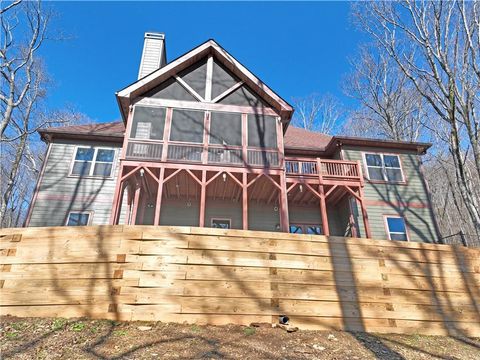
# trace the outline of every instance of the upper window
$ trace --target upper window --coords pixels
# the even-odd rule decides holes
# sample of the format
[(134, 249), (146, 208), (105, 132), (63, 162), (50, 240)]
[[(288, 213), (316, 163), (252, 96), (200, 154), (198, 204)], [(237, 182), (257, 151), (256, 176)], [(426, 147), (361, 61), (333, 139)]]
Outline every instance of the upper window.
[(67, 219), (66, 225), (69, 226), (85, 226), (89, 224), (90, 218), (90, 212), (70, 212)]
[(209, 135), (209, 144), (215, 144), (237, 146), (242, 146), (242, 115), (238, 113), (229, 113), (211, 112), (210, 128)]
[(165, 108), (146, 107), (140, 106), (136, 106), (134, 112), (131, 133), (131, 138), (142, 139), (163, 140), (166, 112)]
[(391, 240), (396, 240), (407, 241), (408, 239), (406, 228), (406, 226), (404, 218), (396, 216), (387, 216), (386, 219), (386, 223), (388, 238)]
[(86, 147), (77, 147), (71, 172), (71, 175), (87, 176), (110, 177), (112, 173), (115, 154), (115, 149)]
[(204, 134), (204, 112), (200, 111), (180, 109), (173, 109), (170, 137), (170, 141), (175, 141), (195, 143), (202, 143)]
[(403, 182), (404, 180), (403, 173), (401, 168), (399, 156), (397, 155), (392, 155), (372, 153), (365, 154), (365, 158), (368, 174), (368, 178), (371, 180), (376, 180), (394, 182)]
[(277, 148), (276, 118), (272, 116), (267, 116), (261, 115), (255, 114), (257, 115), (248, 115), (248, 146), (264, 148)]

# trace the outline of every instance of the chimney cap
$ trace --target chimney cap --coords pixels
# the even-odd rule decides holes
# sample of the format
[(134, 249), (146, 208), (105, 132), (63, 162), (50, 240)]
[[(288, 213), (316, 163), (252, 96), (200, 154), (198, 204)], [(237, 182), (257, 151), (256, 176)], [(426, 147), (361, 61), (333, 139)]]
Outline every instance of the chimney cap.
[(146, 32), (144, 36), (146, 38), (153, 38), (162, 40), (165, 39), (165, 35), (164, 33), (154, 32)]

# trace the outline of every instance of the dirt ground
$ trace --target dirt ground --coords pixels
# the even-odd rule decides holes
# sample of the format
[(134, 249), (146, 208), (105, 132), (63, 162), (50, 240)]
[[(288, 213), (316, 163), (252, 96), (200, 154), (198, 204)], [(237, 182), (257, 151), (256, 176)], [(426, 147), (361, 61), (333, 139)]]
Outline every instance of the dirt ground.
[(403, 359), (480, 359), (480, 339), (459, 339), (437, 336), (370, 334), (333, 331), (301, 331), (289, 333), (277, 328), (233, 326), (204, 326), (163, 323), (96, 321), (86, 319), (20, 318), (5, 316), (0, 318), (0, 347), (2, 359), (222, 359)]

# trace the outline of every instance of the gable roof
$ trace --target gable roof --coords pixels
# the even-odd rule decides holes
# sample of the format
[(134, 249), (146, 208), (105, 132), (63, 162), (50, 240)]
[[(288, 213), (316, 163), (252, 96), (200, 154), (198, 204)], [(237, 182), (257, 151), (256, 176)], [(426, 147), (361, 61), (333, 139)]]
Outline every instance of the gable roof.
[(271, 89), (216, 42), (211, 39), (191, 50), (163, 67), (140, 79), (129, 85), (116, 93), (118, 103), (124, 120), (127, 118), (128, 110), (132, 100), (162, 83), (172, 76), (185, 69), (189, 66), (207, 56), (212, 55), (224, 65), (229, 70), (239, 78), (275, 109), (277, 110), (284, 122), (288, 122), (293, 112), (293, 107)]
[(40, 135), (43, 140), (51, 141), (52, 137), (65, 138), (79, 138), (89, 140), (89, 139), (113, 141), (114, 142), (123, 142), (125, 130), (124, 122), (118, 121), (113, 122), (78, 125), (45, 128), (39, 130)]
[[(416, 151), (419, 154), (423, 154), (432, 145), (428, 143), (397, 141), (378, 139), (361, 138), (357, 137), (333, 136), (300, 128), (289, 126), (284, 137), (284, 145), (286, 154), (304, 153), (314, 155), (326, 155), (334, 153), (337, 146), (347, 145), (377, 148), (381, 147)], [(125, 130), (125, 124), (121, 121), (115, 121), (115, 122), (78, 125), (40, 129), (39, 132), (43, 140), (51, 141), (53, 137), (92, 140), (102, 140), (114, 142), (123, 142)]]

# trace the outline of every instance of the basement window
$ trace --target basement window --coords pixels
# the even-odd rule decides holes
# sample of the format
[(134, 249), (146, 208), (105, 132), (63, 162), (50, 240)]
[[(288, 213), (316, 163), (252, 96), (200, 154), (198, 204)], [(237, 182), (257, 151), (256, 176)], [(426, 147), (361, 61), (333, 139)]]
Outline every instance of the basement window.
[(73, 164), (71, 170), (71, 175), (80, 176), (106, 177), (110, 177), (112, 173), (115, 154), (115, 150), (108, 148), (80, 147), (77, 147), (75, 153)]
[(232, 228), (231, 227), (231, 220), (229, 219), (221, 219), (213, 218), (211, 222), (213, 228), (228, 229)]
[(386, 229), (389, 240), (393, 240), (408, 241), (408, 237), (406, 228), (406, 224), (404, 218), (399, 216), (386, 216), (385, 221)]
[(69, 226), (84, 226), (89, 225), (91, 213), (89, 212), (70, 212), (67, 219), (66, 225)]
[(404, 178), (399, 156), (398, 155), (384, 154), (371, 153), (367, 153), (365, 156), (365, 163), (367, 168), (368, 178), (375, 181), (398, 182), (404, 182)]

